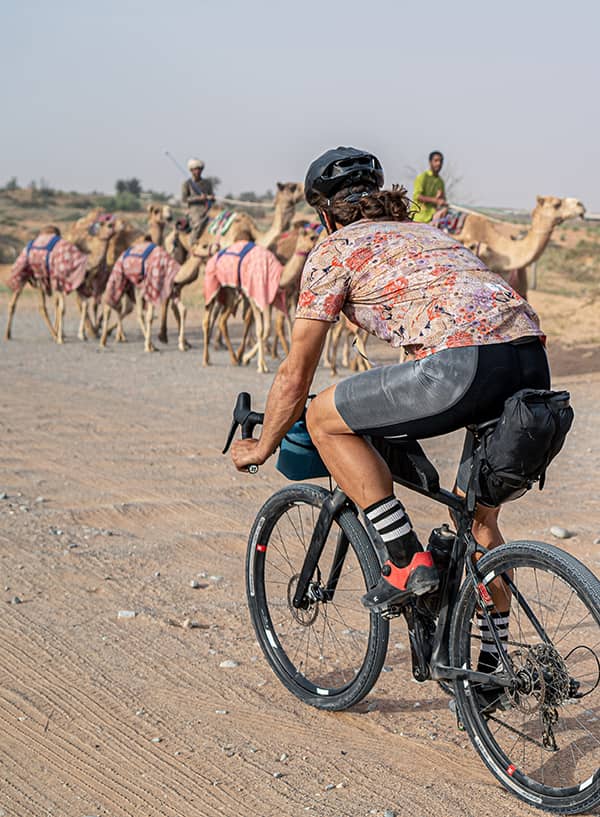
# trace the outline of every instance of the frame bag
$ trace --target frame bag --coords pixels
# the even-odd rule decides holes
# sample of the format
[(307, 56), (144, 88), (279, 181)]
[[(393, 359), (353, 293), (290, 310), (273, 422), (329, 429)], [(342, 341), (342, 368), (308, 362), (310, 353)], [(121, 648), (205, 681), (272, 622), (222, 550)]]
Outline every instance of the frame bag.
[(468, 502), (472, 510), (477, 502), (492, 508), (520, 497), (538, 481), (541, 490), (544, 485), (546, 471), (550, 463), (561, 449), (574, 418), (574, 412), (570, 405), (570, 394), (566, 391), (555, 391), (523, 389), (505, 401), (503, 412), (496, 424), (475, 432), (480, 441), (473, 455), (471, 477), (467, 494)]

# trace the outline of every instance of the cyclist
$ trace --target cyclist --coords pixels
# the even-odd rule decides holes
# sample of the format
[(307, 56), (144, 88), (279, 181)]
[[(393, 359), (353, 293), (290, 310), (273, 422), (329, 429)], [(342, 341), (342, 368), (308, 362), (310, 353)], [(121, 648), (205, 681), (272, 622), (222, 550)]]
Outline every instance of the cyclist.
[[(231, 453), (237, 469), (263, 463), (275, 450), (289, 428), (301, 416), (329, 328), (342, 312), (360, 327), (408, 353), (407, 363), (383, 366), (348, 378), (318, 394), (307, 410), (309, 432), (331, 474), (343, 491), (363, 510), (375, 545), (385, 553), (380, 582), (362, 598), (366, 607), (381, 611), (413, 595), (422, 595), (437, 588), (438, 576), (430, 554), (423, 551), (401, 502), (394, 495), (391, 471), (367, 438), (377, 436), (419, 439), (446, 434), (462, 427), (499, 417), (506, 399), (521, 388), (549, 389), (550, 376), (537, 314), (509, 285), (452, 237), (427, 224), (413, 223), (405, 188), (383, 190), (384, 174), (379, 160), (369, 152), (343, 146), (324, 153), (309, 165), (304, 190), (308, 203), (315, 207), (329, 235), (311, 251), (304, 267), (290, 353), (280, 367), (269, 393), (260, 439), (235, 442)], [(474, 533), (482, 546), (493, 547), (503, 542), (497, 523), (498, 510), (478, 507)], [(457, 488), (467, 489), (469, 446), (465, 447)]]

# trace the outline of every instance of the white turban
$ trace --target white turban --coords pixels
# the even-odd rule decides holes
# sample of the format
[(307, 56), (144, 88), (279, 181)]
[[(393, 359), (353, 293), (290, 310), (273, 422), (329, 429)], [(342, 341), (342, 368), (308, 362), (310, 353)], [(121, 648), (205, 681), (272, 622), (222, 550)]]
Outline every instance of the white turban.
[(187, 166), (190, 173), (194, 169), (204, 169), (204, 162), (196, 158), (192, 158), (188, 160)]

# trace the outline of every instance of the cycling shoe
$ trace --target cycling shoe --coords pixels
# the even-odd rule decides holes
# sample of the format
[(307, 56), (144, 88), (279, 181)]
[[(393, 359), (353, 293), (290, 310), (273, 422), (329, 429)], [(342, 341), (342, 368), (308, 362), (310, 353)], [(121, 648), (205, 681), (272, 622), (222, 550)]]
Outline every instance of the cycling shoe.
[(417, 596), (421, 596), (437, 590), (439, 585), (439, 575), (432, 558), (431, 553), (420, 551), (413, 556), (411, 561), (407, 566), (400, 568), (388, 560), (383, 566), (381, 572), (381, 577), (377, 585), (364, 595), (361, 600), (366, 608), (376, 612), (383, 612), (390, 605), (401, 606)]

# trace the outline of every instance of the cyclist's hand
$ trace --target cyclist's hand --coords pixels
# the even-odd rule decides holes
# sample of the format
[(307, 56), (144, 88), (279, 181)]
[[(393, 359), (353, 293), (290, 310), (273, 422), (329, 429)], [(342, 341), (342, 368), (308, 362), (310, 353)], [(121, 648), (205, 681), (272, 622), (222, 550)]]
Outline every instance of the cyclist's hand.
[(249, 465), (262, 465), (267, 458), (261, 454), (259, 444), (259, 440), (253, 439), (237, 440), (232, 444), (231, 453), (232, 460), (237, 470), (242, 471), (246, 470)]

